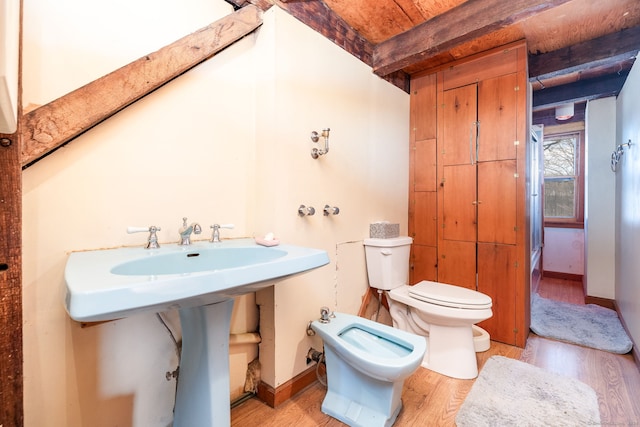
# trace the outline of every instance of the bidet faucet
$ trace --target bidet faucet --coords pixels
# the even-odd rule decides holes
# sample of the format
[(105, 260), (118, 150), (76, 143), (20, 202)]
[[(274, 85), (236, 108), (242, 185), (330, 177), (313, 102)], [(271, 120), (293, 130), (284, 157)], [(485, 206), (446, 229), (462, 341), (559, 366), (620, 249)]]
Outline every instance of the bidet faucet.
[(191, 243), (190, 237), (192, 233), (196, 234), (200, 234), (202, 231), (201, 226), (197, 223), (192, 223), (191, 225), (187, 225), (187, 217), (183, 217), (183, 225), (179, 230), (180, 240), (179, 245), (190, 245)]
[(331, 313), (329, 308), (325, 306), (322, 306), (320, 310), (321, 317), (319, 319), (321, 323), (329, 323), (330, 321)]

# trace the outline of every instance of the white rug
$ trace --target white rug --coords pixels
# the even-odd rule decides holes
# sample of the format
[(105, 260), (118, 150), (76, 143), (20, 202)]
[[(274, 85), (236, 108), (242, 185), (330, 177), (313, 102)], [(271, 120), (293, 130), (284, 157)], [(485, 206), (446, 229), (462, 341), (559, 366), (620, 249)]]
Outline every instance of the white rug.
[(455, 420), (458, 427), (481, 427), (485, 426), (498, 427), (508, 426), (521, 427), (554, 426), (552, 427), (593, 426), (600, 425), (600, 417), (596, 392), (591, 387), (575, 379), (561, 376), (520, 361), (500, 356), (493, 356), (485, 364), (460, 409)]
[(531, 330), (538, 335), (571, 343), (619, 354), (627, 354), (632, 348), (632, 343), (625, 331), (615, 311), (607, 308), (591, 304), (579, 305), (545, 299), (534, 293), (532, 298), (531, 319)]

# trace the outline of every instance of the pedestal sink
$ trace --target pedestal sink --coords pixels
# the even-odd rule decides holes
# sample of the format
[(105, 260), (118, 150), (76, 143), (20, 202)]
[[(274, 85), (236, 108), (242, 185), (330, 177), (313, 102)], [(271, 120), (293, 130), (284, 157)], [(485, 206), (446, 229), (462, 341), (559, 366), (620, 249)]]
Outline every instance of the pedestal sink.
[(182, 329), (182, 351), (173, 427), (226, 426), (230, 425), (229, 394), (229, 329), (234, 297), (272, 285), (275, 279), (280, 279), (319, 267), (329, 262), (327, 253), (322, 250), (289, 245), (270, 247), (258, 246), (251, 238), (218, 243), (198, 242), (189, 246), (165, 245), (159, 249), (127, 248), (74, 252), (69, 256), (65, 270), (66, 292), (65, 304), (70, 317), (78, 321), (97, 321), (112, 320), (147, 311), (155, 312), (171, 309), (179, 309)]

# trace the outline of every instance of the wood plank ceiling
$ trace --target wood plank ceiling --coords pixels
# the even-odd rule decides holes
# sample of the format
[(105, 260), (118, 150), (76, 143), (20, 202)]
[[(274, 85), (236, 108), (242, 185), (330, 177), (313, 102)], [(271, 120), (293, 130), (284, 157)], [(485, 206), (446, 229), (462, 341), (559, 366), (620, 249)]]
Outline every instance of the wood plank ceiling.
[[(617, 94), (621, 88), (640, 48), (640, 0), (357, 0), (281, 0), (275, 2), (298, 19), (373, 67), (374, 72), (406, 90), (410, 76), (450, 62), (518, 40), (526, 39), (529, 53), (529, 74), (534, 92), (534, 111), (546, 109), (567, 102), (578, 102)], [(273, 5), (274, 0), (226, 0), (237, 8), (252, 3), (264, 10)]]

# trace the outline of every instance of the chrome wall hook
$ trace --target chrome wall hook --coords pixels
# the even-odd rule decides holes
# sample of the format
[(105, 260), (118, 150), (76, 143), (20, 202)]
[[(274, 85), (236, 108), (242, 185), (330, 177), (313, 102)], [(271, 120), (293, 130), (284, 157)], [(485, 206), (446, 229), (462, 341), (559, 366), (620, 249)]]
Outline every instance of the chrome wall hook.
[(616, 150), (613, 151), (611, 157), (611, 170), (614, 172), (618, 171), (617, 170), (617, 166), (621, 159), (623, 154), (624, 154), (624, 149), (625, 145), (629, 150), (632, 144), (631, 139), (629, 139), (627, 143), (617, 145)]
[(329, 153), (329, 136), (330, 128), (324, 128), (320, 134), (316, 131), (312, 131), (310, 137), (313, 143), (317, 144), (321, 136), (324, 140), (324, 148), (320, 147), (312, 147), (311, 154), (312, 158), (316, 159), (320, 156)]

